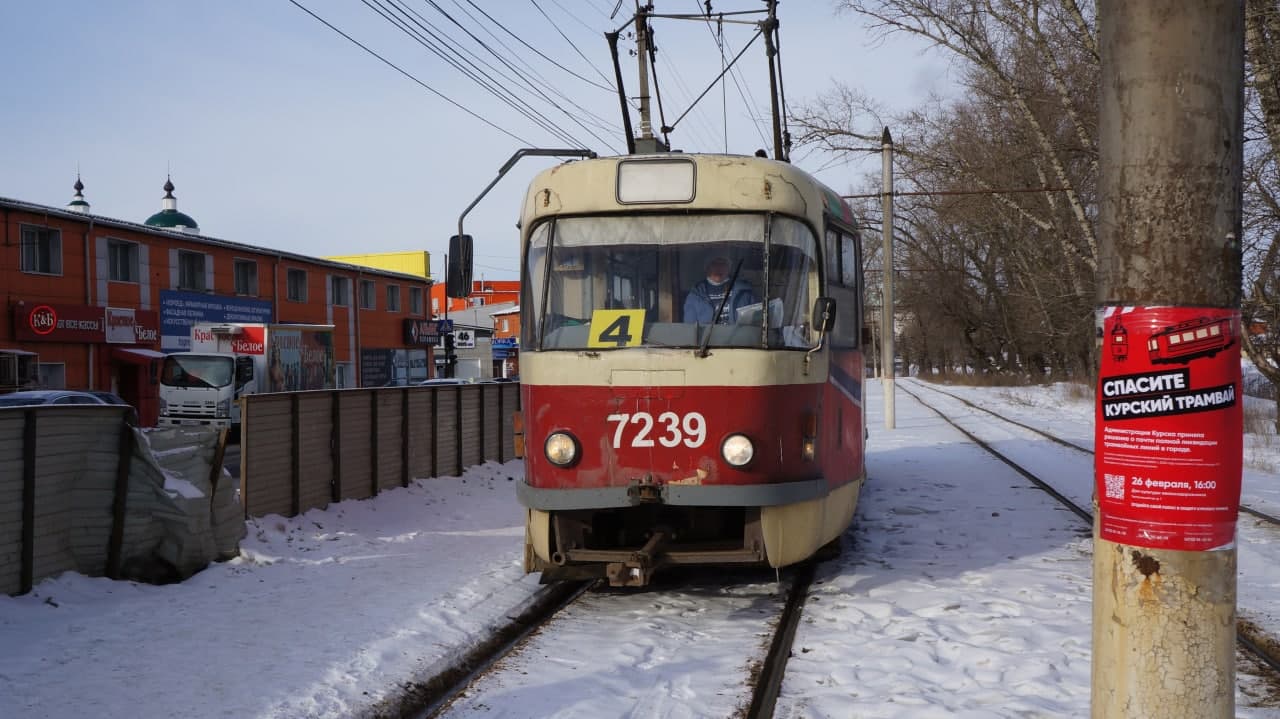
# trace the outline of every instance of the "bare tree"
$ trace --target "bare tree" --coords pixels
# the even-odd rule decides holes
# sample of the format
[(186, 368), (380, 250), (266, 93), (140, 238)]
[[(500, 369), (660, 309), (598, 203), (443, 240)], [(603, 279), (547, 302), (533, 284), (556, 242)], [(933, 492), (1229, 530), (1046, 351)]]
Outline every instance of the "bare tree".
[(1246, 12), (1246, 41), (1251, 112), (1246, 117), (1244, 230), (1242, 240), (1245, 284), (1242, 304), (1243, 350), (1261, 374), (1270, 381), (1277, 407), (1276, 430), (1280, 433), (1280, 240), (1280, 170), (1275, 153), (1280, 149), (1280, 3), (1276, 0), (1248, 0)]

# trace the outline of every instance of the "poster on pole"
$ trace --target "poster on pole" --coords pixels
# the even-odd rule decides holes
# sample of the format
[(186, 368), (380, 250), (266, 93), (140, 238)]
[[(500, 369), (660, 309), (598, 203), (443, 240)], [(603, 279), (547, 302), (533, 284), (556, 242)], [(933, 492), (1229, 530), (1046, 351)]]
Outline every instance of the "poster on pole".
[(1098, 310), (1102, 346), (1095, 423), (1095, 478), (1101, 538), (1118, 543), (1155, 549), (1208, 550), (1224, 548), (1234, 542), (1242, 474), (1242, 420), (1239, 311), (1219, 308), (1157, 307), (1106, 307)]

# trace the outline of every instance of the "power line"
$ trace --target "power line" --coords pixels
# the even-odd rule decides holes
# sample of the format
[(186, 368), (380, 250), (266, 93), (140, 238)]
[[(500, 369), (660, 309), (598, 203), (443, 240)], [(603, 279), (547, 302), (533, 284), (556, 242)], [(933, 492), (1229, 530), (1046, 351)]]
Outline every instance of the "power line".
[[(492, 55), (500, 62), (510, 70), (523, 78), (523, 73), (509, 62), (505, 58), (477, 36), (441, 7), (433, 0), (427, 0), (429, 5), (464, 32), (475, 42)], [(608, 141), (600, 137), (587, 127), (573, 115), (553, 101), (544, 93), (532, 87), (532, 83), (526, 79), (526, 82), (536, 94), (553, 107), (563, 113), (598, 141), (608, 146)]]
[[(748, 115), (761, 140), (764, 147), (770, 144), (759, 124), (759, 120), (751, 110), (754, 105), (754, 98), (748, 103), (748, 94), (744, 92), (735, 68), (729, 67), (729, 75), (733, 80), (739, 95), (747, 109)], [(710, 13), (703, 17), (710, 34), (715, 41), (723, 54), (726, 45), (722, 32), (718, 35), (716, 30), (712, 28)], [(726, 118), (726, 145), (728, 135)], [(723, 17), (719, 21), (723, 23)]]
[(539, 56), (573, 76), (591, 85), (615, 94), (617, 89), (606, 79), (607, 85), (602, 85), (571, 70), (552, 59), (511, 31), (470, 0), (466, 0), (470, 5), (509, 35)]
[(533, 143), (497, 125), (425, 83), (410, 73), (404, 70), (322, 18), (295, 0), (288, 0), (294, 5), (368, 53), (438, 97), (444, 100), (478, 120), (527, 146), (532, 146)]
[[(490, 75), (464, 56), (448, 39), (442, 37), (437, 28), (419, 14), (403, 7), (395, 0), (362, 0), (363, 3), (417, 42), (503, 102), (549, 133), (570, 144), (579, 144), (569, 133), (534, 108), (530, 107)], [(393, 16), (383, 2), (389, 3), (404, 19)], [(410, 22), (429, 35), (431, 40), (410, 27)], [(418, 20), (409, 16), (411, 12)]]
[(479, 20), (457, 0), (452, 0), (455, 6), (475, 24), (483, 28), (485, 32), (530, 73), (531, 78), (536, 78), (539, 85), (572, 105), (592, 120), (592, 124), (601, 129), (613, 133), (618, 131), (616, 124), (612, 124), (580, 105), (550, 82), (535, 68), (508, 45), (483, 23)]
[(608, 84), (608, 79), (590, 61), (571, 39), (562, 31), (558, 24), (549, 17), (538, 4), (535, 0), (530, 0), (531, 3), (538, 11), (552, 26), (556, 31), (574, 50)]

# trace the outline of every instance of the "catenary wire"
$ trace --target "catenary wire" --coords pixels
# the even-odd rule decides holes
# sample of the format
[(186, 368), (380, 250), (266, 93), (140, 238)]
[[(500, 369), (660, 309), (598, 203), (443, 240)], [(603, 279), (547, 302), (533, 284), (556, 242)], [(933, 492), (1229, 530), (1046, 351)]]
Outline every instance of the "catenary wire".
[(564, 33), (556, 22), (552, 20), (535, 0), (530, 0), (531, 3), (538, 11), (552, 26), (556, 31), (593, 70), (604, 79), (606, 83), (610, 83), (604, 75), (586, 56), (570, 38)]
[[(526, 106), (508, 90), (502, 87), (491, 77), (478, 68), (473, 71), (463, 67), (463, 62), (475, 66), (464, 58), (454, 59), (438, 46), (409, 27), (408, 22), (395, 17), (382, 3), (389, 2), (403, 14), (405, 9), (395, 4), (397, 0), (360, 0), (368, 7), (450, 65), (547, 132), (566, 142), (581, 146), (571, 135), (533, 109)], [(482, 74), (488, 82), (477, 76)]]
[[(758, 119), (752, 109), (754, 101), (748, 103), (748, 96), (744, 92), (736, 71), (730, 66), (728, 75), (733, 79), (735, 87), (747, 110), (748, 116), (751, 120), (764, 146), (768, 146), (769, 142), (766, 138)], [(711, 24), (710, 14), (703, 16), (708, 30), (721, 49), (722, 54), (726, 44), (722, 33), (718, 34)], [(726, 148), (728, 140), (727, 123), (726, 118)]]
[(312, 17), (390, 67), (430, 92), (490, 127), (528, 146), (532, 147), (533, 143), (499, 126), (432, 87), (352, 37), (316, 14), (296, 0), (288, 0), (294, 5)]
[(592, 120), (592, 125), (615, 134), (619, 129), (616, 123), (610, 123), (577, 103), (548, 80), (529, 62), (507, 44), (485, 23), (479, 20), (457, 0), (451, 0), (454, 4), (467, 18), (480, 27), (514, 59), (519, 62), (529, 73), (531, 78), (536, 78), (539, 85), (572, 105)]
[(472, 0), (466, 0), (470, 5), (509, 35), (539, 56), (573, 76), (593, 86), (614, 93), (618, 92), (610, 80), (606, 80), (607, 85), (602, 85), (571, 70), (549, 57), (514, 33), (487, 13)]
[[(471, 31), (433, 0), (427, 0), (428, 4), (465, 33), (469, 37), (493, 56), (511, 71), (523, 77), (523, 73), (504, 57)], [(574, 115), (559, 105), (544, 93), (534, 88), (535, 93), (539, 95), (543, 100), (562, 113), (602, 144), (608, 147), (609, 143), (598, 135), (585, 125)]]

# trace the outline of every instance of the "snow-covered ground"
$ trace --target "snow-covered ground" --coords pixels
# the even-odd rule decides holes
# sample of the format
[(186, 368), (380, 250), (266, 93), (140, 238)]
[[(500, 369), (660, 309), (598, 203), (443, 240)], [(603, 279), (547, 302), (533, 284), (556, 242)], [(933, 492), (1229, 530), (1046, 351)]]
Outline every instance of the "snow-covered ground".
[[(30, 595), (0, 600), (0, 717), (342, 717), (367, 715), (406, 682), (430, 676), (530, 597), (539, 585), (520, 571), (522, 515), (513, 495), (520, 464), (475, 467), (462, 477), (424, 480), (364, 502), (346, 502), (293, 519), (269, 517), (251, 522), (241, 558), (209, 568), (180, 585), (153, 587), (66, 574), (40, 583)], [(868, 382), (870, 477), (842, 557), (822, 566), (798, 634), (777, 715), (796, 717), (1055, 717), (1087, 715), (1089, 697), (1090, 543), (1083, 525), (904, 394), (897, 395), (897, 429), (884, 430), (878, 382)], [(643, 634), (614, 631), (608, 666), (591, 664), (600, 635), (578, 627), (554, 636), (553, 653), (526, 654), (524, 680), (485, 695), (481, 685), (458, 715), (720, 717), (743, 688), (726, 685), (724, 671), (700, 672), (706, 662), (733, 669), (752, 658), (720, 656), (705, 635), (718, 625), (702, 616), (693, 591), (667, 613), (637, 601), (619, 621), (646, 628)], [(1092, 400), (1060, 387), (1023, 389), (946, 387), (976, 401), (1091, 444)], [(1280, 601), (1280, 539), (1242, 520), (1240, 605), (1275, 618)], [(1005, 444), (1018, 447), (1019, 462), (1089, 495), (1092, 461), (1051, 443), (1011, 435)], [(1273, 437), (1249, 441), (1244, 500), (1276, 512), (1280, 504), (1274, 467), (1280, 466), (1280, 443)], [(765, 581), (734, 579), (743, 607), (768, 606), (781, 589)], [(586, 671), (615, 693), (583, 703), (569, 701)], [(1241, 693), (1238, 717), (1280, 717)], [(652, 636), (670, 636), (673, 642), (657, 647)], [(1260, 559), (1246, 562), (1245, 543)]]

